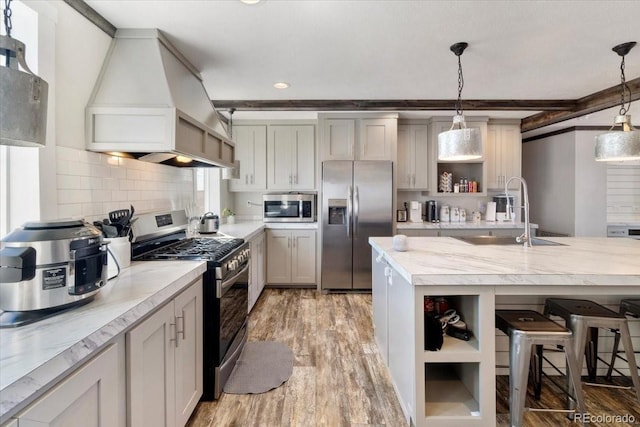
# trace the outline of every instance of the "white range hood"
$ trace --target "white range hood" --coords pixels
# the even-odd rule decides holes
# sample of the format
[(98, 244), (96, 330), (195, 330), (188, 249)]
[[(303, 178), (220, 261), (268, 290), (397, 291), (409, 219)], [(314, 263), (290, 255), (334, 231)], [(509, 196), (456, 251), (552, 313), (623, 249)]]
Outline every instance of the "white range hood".
[(172, 45), (161, 31), (156, 29), (118, 29), (112, 42), (85, 113), (86, 149), (93, 151), (120, 153), (144, 160), (178, 166), (233, 166), (235, 147), (212, 104), (202, 83), (202, 79), (197, 69)]

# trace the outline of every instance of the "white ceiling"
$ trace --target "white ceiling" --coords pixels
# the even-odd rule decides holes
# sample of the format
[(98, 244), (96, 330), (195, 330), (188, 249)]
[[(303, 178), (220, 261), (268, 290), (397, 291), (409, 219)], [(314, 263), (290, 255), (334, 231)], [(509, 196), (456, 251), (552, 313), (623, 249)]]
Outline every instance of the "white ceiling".
[[(576, 99), (619, 83), (620, 57), (610, 50), (614, 45), (629, 41), (640, 41), (640, 1), (536, 1), (514, 0), (509, 1), (301, 0), (263, 0), (253, 7), (234, 0), (84, 0), (117, 28), (160, 28), (186, 57), (201, 71), (207, 91), (214, 100), (341, 99), (454, 99), (457, 95), (457, 59), (448, 47), (455, 42), (466, 41), (469, 45), (462, 58), (465, 81), (462, 99)], [(626, 80), (640, 77), (640, 45), (626, 57)], [(525, 118), (534, 112), (477, 112), (466, 114)], [(279, 80), (292, 84), (288, 90), (278, 90), (271, 86)], [(605, 124), (611, 123), (613, 113), (593, 114), (591, 119), (605, 118)], [(410, 117), (428, 117), (438, 112), (411, 113)], [(243, 118), (239, 111), (234, 118)]]

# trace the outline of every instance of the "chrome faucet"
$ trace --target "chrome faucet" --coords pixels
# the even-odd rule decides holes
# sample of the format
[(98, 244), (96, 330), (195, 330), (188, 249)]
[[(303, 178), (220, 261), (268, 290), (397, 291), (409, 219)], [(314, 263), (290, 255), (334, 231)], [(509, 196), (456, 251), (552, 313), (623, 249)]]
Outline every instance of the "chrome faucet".
[(505, 184), (506, 206), (506, 213), (507, 219), (511, 219), (511, 208), (509, 200), (508, 188), (509, 184), (512, 180), (517, 179), (522, 183), (523, 191), (524, 205), (517, 208), (524, 208), (525, 224), (524, 233), (515, 239), (518, 243), (522, 242), (525, 247), (532, 247), (531, 240), (532, 240), (530, 223), (529, 216), (529, 204), (528, 189), (526, 181), (521, 177), (517, 176), (513, 176), (507, 180)]

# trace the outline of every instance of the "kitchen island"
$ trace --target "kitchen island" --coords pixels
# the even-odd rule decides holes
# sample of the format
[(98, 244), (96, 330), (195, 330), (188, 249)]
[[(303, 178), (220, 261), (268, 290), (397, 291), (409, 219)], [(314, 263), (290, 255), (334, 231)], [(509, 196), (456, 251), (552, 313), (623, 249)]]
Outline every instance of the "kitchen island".
[[(405, 416), (417, 426), (433, 425), (444, 426), (496, 426), (495, 390), (496, 359), (495, 304), (515, 306), (526, 296), (537, 296), (539, 302), (549, 295), (589, 299), (608, 298), (613, 302), (621, 298), (640, 295), (640, 241), (631, 239), (586, 238), (545, 238), (563, 245), (526, 248), (519, 245), (495, 246), (477, 246), (449, 237), (408, 237), (408, 251), (395, 252), (390, 236), (369, 239), (372, 248), (373, 292), (373, 310), (376, 341), (389, 370)], [(446, 336), (440, 351), (425, 351), (424, 298), (444, 297), (460, 312), (473, 335), (468, 342)]]
[[(206, 263), (202, 261), (181, 261), (149, 262), (139, 261), (133, 263), (105, 285), (92, 301), (84, 305), (40, 321), (20, 327), (0, 330), (0, 425), (10, 419), (90, 360), (118, 345), (117, 340), (188, 287), (199, 280), (206, 268)], [(124, 413), (113, 415), (113, 425), (124, 425)], [(124, 411), (124, 405), (117, 405)], [(125, 390), (120, 390), (123, 398)]]

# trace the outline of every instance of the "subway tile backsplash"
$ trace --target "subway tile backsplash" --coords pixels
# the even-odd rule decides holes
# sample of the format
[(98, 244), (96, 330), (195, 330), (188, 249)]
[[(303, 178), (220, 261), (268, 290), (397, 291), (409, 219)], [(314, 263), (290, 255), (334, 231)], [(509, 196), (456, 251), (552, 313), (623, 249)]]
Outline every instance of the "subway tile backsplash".
[(105, 154), (63, 147), (56, 147), (58, 212), (58, 218), (84, 218), (90, 222), (106, 218), (109, 212), (117, 209), (128, 208), (132, 204), (138, 213), (169, 209), (180, 209), (193, 198), (193, 171), (189, 168), (181, 168), (116, 157)]

